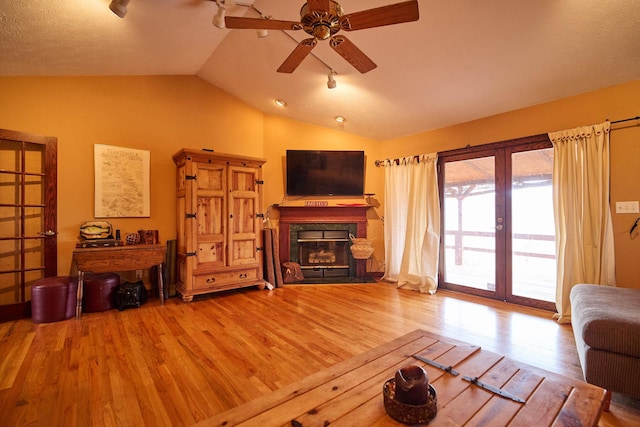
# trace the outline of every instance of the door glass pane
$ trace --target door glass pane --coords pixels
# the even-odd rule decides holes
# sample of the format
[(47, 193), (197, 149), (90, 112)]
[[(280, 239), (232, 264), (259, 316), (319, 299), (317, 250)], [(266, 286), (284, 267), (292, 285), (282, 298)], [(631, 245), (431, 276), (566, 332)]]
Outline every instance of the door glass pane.
[(44, 192), (45, 188), (44, 183), (44, 177), (39, 175), (28, 175), (24, 177), (25, 183), (25, 204), (30, 205), (44, 205)]
[(495, 186), (495, 163), (494, 156), (445, 163), (444, 204), (445, 252), (445, 282), (462, 285), (479, 289), (495, 291), (496, 253), (495, 234), (496, 218), (495, 207), (496, 203)]
[(34, 207), (29, 207), (24, 209), (25, 214), (24, 217), (24, 237), (36, 237), (42, 231), (44, 231), (44, 208)]
[(8, 173), (0, 172), (0, 203), (5, 204), (11, 204), (16, 205), (20, 203), (21, 198), (20, 175), (13, 173)]
[(512, 220), (512, 294), (519, 296), (551, 302), (555, 300), (556, 279), (555, 234), (553, 211), (552, 179), (553, 165), (553, 147), (548, 149), (520, 152), (512, 154)]
[(24, 259), (25, 257), (24, 264), (25, 269), (32, 270), (43, 269), (44, 261), (44, 244), (43, 239), (26, 239), (24, 242)]
[(20, 142), (12, 141), (2, 139), (0, 142), (0, 169), (7, 171), (20, 172), (21, 170), (21, 146), (22, 146)]
[(32, 144), (26, 143), (24, 155), (25, 155), (25, 172), (28, 173), (39, 174), (44, 172), (44, 154), (45, 146), (38, 144)]
[(13, 304), (19, 302), (21, 297), (21, 288), (19, 285), (20, 276), (19, 273), (13, 272), (6, 273), (0, 272), (0, 306), (3, 305)]

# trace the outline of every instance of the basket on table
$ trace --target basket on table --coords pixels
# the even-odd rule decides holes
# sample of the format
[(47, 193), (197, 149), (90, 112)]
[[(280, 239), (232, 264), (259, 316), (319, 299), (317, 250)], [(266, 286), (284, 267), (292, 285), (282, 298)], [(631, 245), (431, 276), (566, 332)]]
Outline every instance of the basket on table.
[(374, 250), (373, 245), (373, 241), (365, 238), (357, 238), (351, 234), (349, 234), (350, 239), (352, 242), (350, 249), (352, 254), (355, 259), (369, 259), (373, 253)]

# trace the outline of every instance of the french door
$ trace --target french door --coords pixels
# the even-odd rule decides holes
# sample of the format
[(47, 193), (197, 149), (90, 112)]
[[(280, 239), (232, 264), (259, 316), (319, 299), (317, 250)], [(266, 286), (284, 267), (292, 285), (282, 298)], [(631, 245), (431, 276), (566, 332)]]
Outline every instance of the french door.
[(546, 135), (532, 137), (447, 152), (439, 154), (439, 179), (442, 215), (440, 270), (439, 284), (443, 288), (551, 310), (555, 309), (556, 268), (552, 186), (553, 149)]
[(34, 281), (44, 277), (55, 276), (57, 272), (56, 204), (57, 200), (56, 138), (47, 137), (0, 129), (0, 322), (30, 316), (31, 287)]

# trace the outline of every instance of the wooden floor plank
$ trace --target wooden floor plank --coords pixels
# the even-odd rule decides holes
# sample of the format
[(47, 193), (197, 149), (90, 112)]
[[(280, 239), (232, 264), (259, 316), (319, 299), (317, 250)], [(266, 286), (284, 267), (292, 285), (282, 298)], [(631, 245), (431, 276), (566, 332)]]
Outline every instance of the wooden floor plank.
[[(154, 297), (139, 309), (83, 314), (82, 319), (35, 325), (28, 319), (0, 324), (0, 355), (13, 355), (13, 362), (0, 361), (0, 380), (9, 386), (0, 390), (0, 421), (9, 426), (92, 425), (152, 426), (158, 425), (189, 426), (259, 397), (285, 389), (295, 382), (350, 359), (417, 329), (421, 329), (464, 342), (476, 344), (486, 350), (553, 372), (582, 379), (571, 327), (554, 322), (549, 312), (443, 291), (431, 295), (400, 289), (388, 283), (338, 285), (290, 285), (270, 291), (243, 290), (196, 298), (191, 304), (171, 297), (163, 307)], [(614, 395), (610, 413), (602, 414), (599, 426), (612, 427), (640, 424), (640, 403)], [(447, 353), (438, 353), (435, 357), (446, 361)], [(381, 399), (372, 399), (373, 405), (382, 405)]]

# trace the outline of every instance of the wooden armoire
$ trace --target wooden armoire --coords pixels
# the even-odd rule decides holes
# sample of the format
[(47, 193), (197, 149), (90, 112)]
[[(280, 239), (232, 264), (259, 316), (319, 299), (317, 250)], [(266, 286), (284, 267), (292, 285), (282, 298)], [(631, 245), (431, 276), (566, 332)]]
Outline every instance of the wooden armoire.
[(262, 167), (264, 159), (191, 149), (182, 149), (173, 156), (177, 169), (177, 291), (185, 302), (191, 301), (195, 295), (251, 286), (264, 287), (262, 241), (263, 216), (262, 211)]

